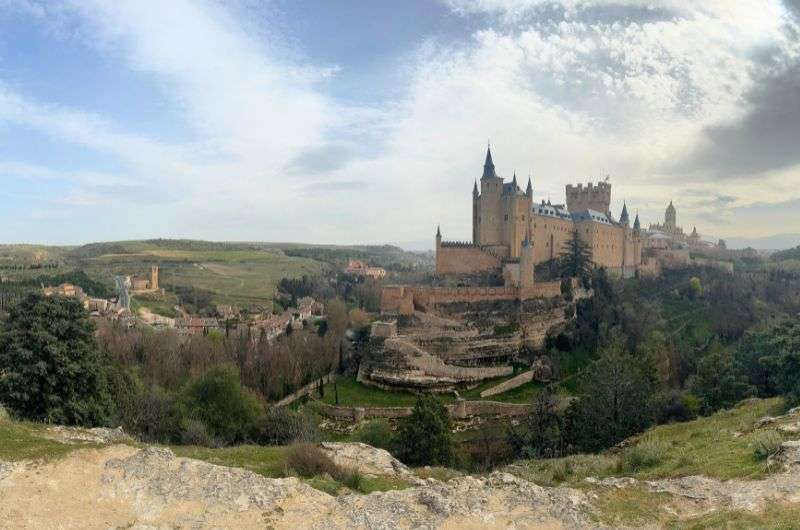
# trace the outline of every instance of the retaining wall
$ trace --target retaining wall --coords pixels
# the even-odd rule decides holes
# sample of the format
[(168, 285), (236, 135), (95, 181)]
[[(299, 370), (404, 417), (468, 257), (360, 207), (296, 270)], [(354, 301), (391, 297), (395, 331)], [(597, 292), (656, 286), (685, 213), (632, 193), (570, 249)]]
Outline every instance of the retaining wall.
[(290, 404), (302, 397), (310, 395), (319, 388), (320, 384), (327, 384), (333, 382), (335, 376), (335, 372), (332, 372), (302, 387), (296, 391), (286, 396), (274, 404), (273, 406), (285, 406)]
[[(490, 401), (471, 401), (461, 400), (445, 406), (449, 416), (453, 419), (464, 419), (474, 416), (489, 416), (513, 417), (529, 415), (533, 408), (533, 404), (515, 404)], [(411, 415), (413, 407), (351, 407), (322, 404), (320, 410), (323, 415), (337, 420), (348, 420), (356, 422), (371, 419), (396, 419), (406, 417)]]

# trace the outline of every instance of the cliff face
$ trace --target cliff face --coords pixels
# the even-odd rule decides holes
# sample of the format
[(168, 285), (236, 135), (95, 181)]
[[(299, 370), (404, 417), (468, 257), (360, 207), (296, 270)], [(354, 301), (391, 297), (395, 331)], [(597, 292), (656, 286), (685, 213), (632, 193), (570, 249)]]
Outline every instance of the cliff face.
[(332, 496), (308, 486), (297, 478), (269, 479), (245, 470), (218, 466), (195, 460), (175, 457), (168, 449), (150, 447), (143, 449), (120, 445), (100, 449), (78, 450), (63, 460), (44, 465), (30, 463), (0, 464), (0, 527), (24, 529), (71, 528), (265, 528), (283, 529), (422, 528), (594, 528), (585, 511), (586, 497), (580, 491), (564, 488), (543, 488), (507, 474), (493, 474), (487, 478), (459, 477), (446, 482), (417, 480), (420, 485), (405, 489), (364, 495), (353, 494)]
[[(19, 425), (0, 419), (0, 454), (11, 455), (10, 449), (25, 431), (31, 444), (60, 445), (46, 460), (0, 461), (0, 528), (28, 529), (161, 528), (385, 529), (404, 528), (446, 529), (711, 528), (797, 528), (800, 496), (800, 407), (778, 416), (760, 417), (752, 413), (766, 407), (747, 404), (710, 418), (703, 418), (681, 427), (691, 432), (676, 435), (663, 445), (673, 462), (682, 462), (690, 469), (712, 461), (717, 478), (680, 472), (659, 478), (648, 476), (647, 470), (636, 477), (593, 476), (604, 462), (653, 436), (667, 436), (674, 426), (662, 426), (641, 437), (630, 439), (606, 455), (575, 455), (561, 460), (519, 461), (485, 477), (466, 476), (453, 472), (448, 480), (430, 479), (431, 471), (409, 469), (385, 451), (356, 443), (323, 443), (319, 446), (341, 467), (357, 470), (365, 476), (386, 478), (397, 489), (363, 495), (342, 488), (337, 496), (325, 493), (296, 478), (269, 478), (244, 470), (176, 456), (167, 448), (121, 444), (125, 439), (119, 431)], [(752, 480), (752, 447), (739, 444), (741, 440), (757, 440), (767, 432), (779, 437), (779, 446)], [(570, 487), (540, 487), (529, 480), (552, 481), (541, 474), (549, 465), (571, 476)], [(699, 453), (686, 453), (680, 444), (694, 442), (701, 438)], [(210, 459), (220, 458), (219, 450), (209, 450)], [(27, 456), (32, 447), (16, 446)], [(77, 448), (63, 457), (63, 448)]]

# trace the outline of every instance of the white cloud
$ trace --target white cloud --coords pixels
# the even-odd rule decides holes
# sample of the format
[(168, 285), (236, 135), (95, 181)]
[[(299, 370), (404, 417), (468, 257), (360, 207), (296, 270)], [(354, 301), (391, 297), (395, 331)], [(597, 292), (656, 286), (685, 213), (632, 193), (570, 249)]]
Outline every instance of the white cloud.
[[(631, 208), (661, 214), (665, 202), (682, 190), (694, 190), (698, 199), (682, 195), (684, 219), (694, 222), (721, 184), (670, 172), (670, 163), (700, 143), (705, 126), (736, 119), (748, 110), (745, 96), (776, 64), (797, 62), (800, 48), (786, 28), (796, 24), (777, 0), (644, 1), (630, 0), (445, 0), (456, 14), (495, 13), (467, 44), (422, 43), (408, 65), (405, 97), (376, 109), (341, 105), (326, 93), (325, 79), (343, 73), (334, 65), (307, 64), (282, 46), (282, 36), (254, 27), (226, 4), (190, 0), (154, 1), (71, 0), (33, 4), (43, 19), (69, 20), (84, 42), (155, 82), (183, 117), (191, 138), (177, 145), (125, 132), (109, 120), (86, 111), (34, 101), (0, 85), (0, 120), (13, 121), (94, 150), (112, 153), (128, 164), (129, 174), (112, 177), (156, 184), (174, 195), (164, 232), (202, 237), (331, 241), (403, 241), (431, 237), (439, 221), (447, 237), (468, 238), (472, 180), (479, 177), (486, 139), (492, 140), (499, 170), (508, 177), (514, 169), (522, 182), (532, 170), (536, 197), (562, 201), (564, 184), (612, 175), (617, 206), (627, 197)], [(800, 172), (788, 170), (725, 183), (724, 194), (733, 198), (721, 208), (800, 197)], [(618, 6), (648, 10), (652, 4), (666, 12), (645, 20), (627, 16), (615, 21), (586, 15), (590, 10)], [(83, 185), (66, 202), (87, 205), (98, 198), (92, 187), (109, 175), (74, 172), (69, 177)], [(31, 176), (49, 176), (47, 169), (26, 168)], [(779, 60), (770, 63), (758, 59), (767, 52)], [(368, 157), (358, 142), (372, 145)]]

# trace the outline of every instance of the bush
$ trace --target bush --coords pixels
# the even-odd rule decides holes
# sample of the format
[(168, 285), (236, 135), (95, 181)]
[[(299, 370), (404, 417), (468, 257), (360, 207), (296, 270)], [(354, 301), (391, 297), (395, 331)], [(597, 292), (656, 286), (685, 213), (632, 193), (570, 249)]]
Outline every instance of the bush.
[(274, 407), (269, 409), (259, 425), (257, 439), (260, 444), (271, 445), (288, 445), (294, 443), (305, 443), (318, 441), (320, 437), (316, 419), (306, 410), (295, 411), (282, 407)]
[(0, 400), (19, 417), (39, 421), (90, 426), (110, 424), (113, 408), (107, 380), (108, 360), (100, 352), (93, 337), (94, 327), (82, 305), (75, 299), (56, 296), (47, 297), (37, 294), (30, 294), (12, 308), (0, 339)]
[(327, 475), (351, 489), (357, 491), (361, 491), (365, 488), (364, 477), (359, 471), (339, 466), (333, 460), (324, 450), (314, 444), (297, 444), (290, 447), (287, 453), (287, 465), (301, 477), (308, 478)]
[(187, 421), (181, 433), (181, 443), (187, 445), (191, 445), (208, 447), (212, 447), (215, 445), (204, 424), (200, 421), (191, 419)]
[(364, 443), (371, 446), (387, 450), (391, 447), (394, 435), (387, 419), (376, 419), (365, 423), (357, 432), (355, 437), (357, 441)]
[(781, 450), (782, 438), (775, 430), (770, 430), (762, 433), (754, 440), (753, 447), (753, 455), (759, 460), (765, 460), (778, 454)]
[(196, 420), (204, 424), (210, 436), (223, 443), (232, 443), (250, 439), (256, 434), (257, 427), (264, 415), (262, 407), (251, 391), (241, 385), (238, 370), (235, 366), (224, 364), (212, 367), (206, 374), (189, 382), (183, 390), (181, 398), (181, 409), (184, 422)]
[(697, 416), (701, 406), (699, 399), (695, 396), (689, 393), (674, 390), (658, 394), (655, 399), (655, 405), (658, 423), (680, 422), (694, 420)]
[(325, 451), (313, 444), (304, 443), (292, 445), (287, 452), (287, 465), (301, 477), (308, 478), (327, 474), (333, 478), (340, 474), (340, 469)]
[(670, 447), (666, 442), (655, 436), (649, 435), (640, 440), (637, 444), (626, 451), (622, 458), (622, 468), (629, 472), (635, 472), (658, 465), (664, 460), (664, 456)]

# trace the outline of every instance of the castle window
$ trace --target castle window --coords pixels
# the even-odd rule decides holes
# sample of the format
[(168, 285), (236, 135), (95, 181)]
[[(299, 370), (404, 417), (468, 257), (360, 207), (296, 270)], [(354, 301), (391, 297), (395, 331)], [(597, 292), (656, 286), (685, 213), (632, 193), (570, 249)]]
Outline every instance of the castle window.
[(504, 217), (504, 220), (507, 221), (508, 221), (508, 217), (507, 213)]

